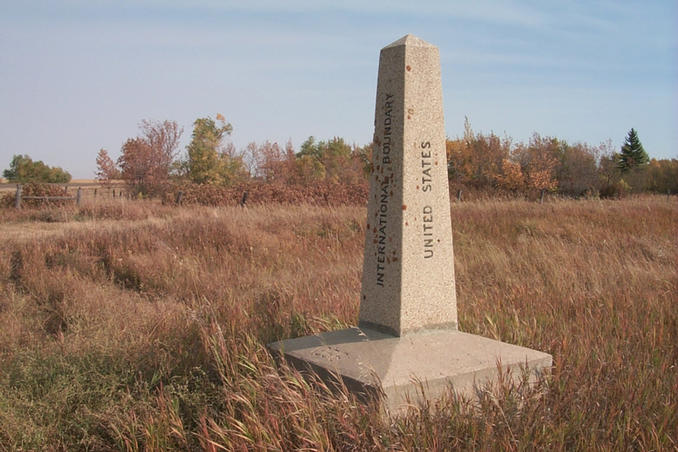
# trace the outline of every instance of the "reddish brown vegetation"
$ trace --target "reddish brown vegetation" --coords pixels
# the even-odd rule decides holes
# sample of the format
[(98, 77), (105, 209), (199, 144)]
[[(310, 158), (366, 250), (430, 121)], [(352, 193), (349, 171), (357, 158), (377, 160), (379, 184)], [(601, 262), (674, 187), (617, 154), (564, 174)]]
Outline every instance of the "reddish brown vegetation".
[(385, 422), (373, 406), (363, 406), (347, 393), (336, 394), (308, 384), (295, 371), (276, 365), (264, 346), (268, 341), (341, 328), (357, 321), (366, 209), (355, 207), (261, 206), (247, 207), (181, 207), (121, 200), (93, 206), (59, 208), (62, 224), (31, 222), (36, 209), (10, 210), (0, 221), (0, 439), (0, 449), (15, 450), (194, 450), (198, 449), (239, 450), (673, 450), (678, 442), (678, 271), (676, 267), (678, 214), (676, 202), (659, 196), (618, 201), (563, 201), (540, 204), (519, 201), (452, 204), (460, 329), (548, 352), (554, 356), (553, 373), (534, 388), (507, 385), (480, 393), (477, 404), (449, 398), (437, 404), (414, 406), (406, 417)]
[[(122, 145), (122, 154), (118, 160), (121, 176), (136, 193), (152, 194), (159, 195), (158, 189), (167, 183), (178, 149), (179, 141), (183, 131), (175, 121), (156, 122), (144, 120), (140, 125), (141, 136), (129, 139)], [(109, 164), (104, 158), (103, 163)], [(112, 172), (109, 167), (108, 172)]]
[(345, 184), (322, 182), (309, 185), (270, 183), (256, 181), (227, 187), (211, 185), (199, 185), (189, 184), (166, 190), (163, 199), (166, 204), (176, 202), (178, 193), (182, 192), (181, 200), (182, 204), (197, 204), (215, 206), (227, 206), (240, 205), (244, 197), (246, 205), (275, 204), (306, 204), (326, 206), (351, 205), (365, 205), (368, 197), (368, 188), (366, 183), (349, 185)]
[(496, 193), (509, 192), (531, 196), (536, 191), (544, 190), (562, 195), (576, 197), (619, 197), (633, 192), (652, 191), (662, 193), (678, 193), (678, 160), (653, 160), (646, 166), (641, 165), (631, 171), (622, 172), (619, 167), (619, 157), (609, 142), (596, 146), (580, 143), (571, 144), (554, 137), (545, 137), (535, 133), (527, 143), (515, 143), (508, 137), (501, 139), (495, 134), (475, 133), (466, 121), (464, 137), (447, 141), (447, 152), (450, 182), (456, 186), (472, 192), (485, 191), (487, 196)]
[(96, 180), (105, 186), (109, 186), (113, 180), (120, 179), (121, 175), (115, 164), (108, 154), (106, 150), (102, 148), (97, 155), (96, 161), (97, 165)]
[[(28, 183), (22, 185), (22, 207), (35, 207), (58, 206), (74, 202), (70, 200), (55, 199), (53, 200), (39, 199), (24, 199), (23, 197), (71, 197), (75, 196), (73, 192), (68, 193), (66, 186), (49, 184), (35, 183)], [(10, 208), (15, 206), (16, 192), (12, 191), (4, 194), (0, 199), (0, 207)]]

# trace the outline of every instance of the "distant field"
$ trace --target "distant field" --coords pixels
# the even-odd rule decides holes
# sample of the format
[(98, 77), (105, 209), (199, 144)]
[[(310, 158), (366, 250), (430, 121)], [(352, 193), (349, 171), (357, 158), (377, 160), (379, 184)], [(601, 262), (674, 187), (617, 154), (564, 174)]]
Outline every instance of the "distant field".
[(11, 191), (16, 190), (16, 184), (4, 183), (0, 183), (0, 192)]
[(553, 374), (533, 388), (503, 385), (472, 403), (451, 397), (434, 406), (415, 406), (405, 418), (385, 422), (373, 406), (363, 406), (348, 394), (334, 394), (308, 385), (293, 369), (277, 368), (264, 346), (269, 341), (345, 327), (357, 322), (366, 209), (360, 207), (263, 206), (244, 208), (174, 207), (150, 201), (109, 200), (42, 210), (0, 210), (0, 450), (194, 450), (519, 450), (676, 450), (678, 441), (678, 203), (675, 197), (651, 196), (617, 201), (563, 201), (539, 203), (519, 201), (453, 203), (452, 212), (460, 330), (552, 353), (554, 360)]

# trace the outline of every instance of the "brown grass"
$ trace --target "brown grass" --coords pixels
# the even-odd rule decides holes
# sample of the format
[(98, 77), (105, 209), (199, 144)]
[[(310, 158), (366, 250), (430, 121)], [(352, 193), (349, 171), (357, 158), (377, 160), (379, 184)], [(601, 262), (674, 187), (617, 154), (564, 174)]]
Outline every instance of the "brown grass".
[(365, 209), (357, 207), (262, 206), (247, 208), (170, 207), (150, 202), (121, 202), (17, 212), (0, 210), (0, 449), (179, 450), (307, 449), (311, 450), (590, 449), (672, 450), (678, 446), (678, 240), (678, 205), (661, 196), (616, 201), (565, 201), (542, 204), (519, 201), (452, 204), (460, 329), (549, 352), (555, 357), (552, 376), (532, 389), (506, 384), (473, 403), (450, 397), (435, 405), (414, 407), (405, 418), (383, 421), (374, 406), (363, 406), (347, 393), (332, 393), (318, 384), (310, 385), (291, 369), (277, 368), (264, 345), (273, 340), (344, 327), (357, 321)]

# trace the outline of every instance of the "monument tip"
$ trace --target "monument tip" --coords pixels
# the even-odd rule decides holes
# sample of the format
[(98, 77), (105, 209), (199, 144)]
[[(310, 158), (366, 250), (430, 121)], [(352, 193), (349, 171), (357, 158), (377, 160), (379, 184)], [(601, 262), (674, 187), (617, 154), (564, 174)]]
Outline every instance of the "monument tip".
[(435, 47), (434, 45), (427, 42), (411, 34), (408, 34), (386, 46), (384, 49), (394, 47), (403, 46), (426, 47)]

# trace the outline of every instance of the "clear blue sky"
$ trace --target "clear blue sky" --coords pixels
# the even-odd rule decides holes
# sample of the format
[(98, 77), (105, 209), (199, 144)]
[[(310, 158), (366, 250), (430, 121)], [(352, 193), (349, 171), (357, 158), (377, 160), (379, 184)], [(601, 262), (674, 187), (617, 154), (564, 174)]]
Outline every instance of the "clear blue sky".
[(183, 146), (189, 142), (193, 119), (222, 113), (234, 127), (232, 140), (239, 149), (251, 141), (275, 140), (283, 143), (291, 138), (296, 148), (310, 135), (323, 139), (341, 135), (350, 143), (367, 144), (372, 137), (379, 49), (410, 32), (440, 47), (447, 133), (452, 138), (463, 135), (464, 116), (468, 116), (474, 129), (527, 140), (533, 132), (596, 145), (609, 138), (617, 148), (631, 127), (636, 128), (649, 155), (658, 158), (678, 158), (678, 1), (654, 1), (347, 1), (324, 2), (309, 0), (262, 1), (172, 0), (0, 0), (0, 168), (7, 168), (13, 154), (25, 154), (69, 170), (75, 178), (93, 178), (96, 152), (104, 146), (115, 159), (124, 140), (136, 135), (140, 119), (175, 120), (184, 127)]

